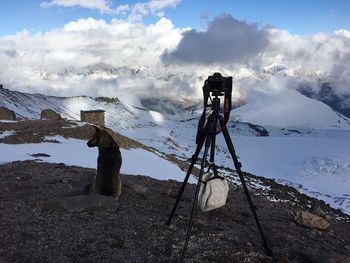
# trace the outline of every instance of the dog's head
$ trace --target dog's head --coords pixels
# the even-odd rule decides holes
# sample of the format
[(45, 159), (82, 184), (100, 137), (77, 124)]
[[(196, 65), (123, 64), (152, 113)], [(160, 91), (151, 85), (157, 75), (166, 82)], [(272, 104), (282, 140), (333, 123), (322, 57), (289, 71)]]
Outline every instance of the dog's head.
[(113, 139), (111, 135), (107, 132), (105, 128), (101, 128), (96, 126), (92, 126), (95, 128), (95, 133), (91, 139), (87, 142), (87, 145), (90, 147), (96, 147), (96, 146), (101, 148), (112, 147), (117, 145), (116, 141)]

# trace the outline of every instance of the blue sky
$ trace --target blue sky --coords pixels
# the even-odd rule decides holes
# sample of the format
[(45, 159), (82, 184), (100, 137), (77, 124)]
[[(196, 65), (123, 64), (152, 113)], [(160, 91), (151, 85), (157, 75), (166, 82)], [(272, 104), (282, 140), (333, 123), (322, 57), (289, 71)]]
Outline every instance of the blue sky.
[[(323, 32), (329, 34), (338, 29), (350, 29), (350, 1), (346, 0), (302, 0), (287, 1), (277, 0), (268, 0), (264, 1), (254, 0), (249, 1), (239, 0), (221, 0), (217, 1), (211, 0), (182, 0), (173, 8), (169, 7), (161, 10), (167, 18), (171, 19), (175, 26), (180, 27), (190, 27), (200, 29), (205, 27), (208, 21), (210, 21), (216, 16), (222, 13), (229, 13), (235, 18), (241, 20), (245, 20), (249, 22), (257, 22), (263, 25), (268, 24), (281, 29), (286, 29), (292, 33), (302, 35)], [(109, 21), (114, 18), (127, 18), (122, 15), (101, 13), (99, 10), (80, 7), (72, 7), (52, 6), (48, 8), (44, 8), (39, 5), (45, 0), (6, 0), (0, 2), (1, 18), (0, 31), (0, 35), (13, 34), (22, 30), (26, 29), (32, 33), (49, 31), (53, 28), (59, 28), (68, 22), (83, 18), (92, 17), (96, 19), (103, 19)], [(130, 7), (139, 1), (117, 1), (113, 0), (111, 6), (113, 8), (127, 3)], [(159, 18), (155, 15), (147, 15), (142, 18), (142, 22), (146, 24), (155, 22)]]

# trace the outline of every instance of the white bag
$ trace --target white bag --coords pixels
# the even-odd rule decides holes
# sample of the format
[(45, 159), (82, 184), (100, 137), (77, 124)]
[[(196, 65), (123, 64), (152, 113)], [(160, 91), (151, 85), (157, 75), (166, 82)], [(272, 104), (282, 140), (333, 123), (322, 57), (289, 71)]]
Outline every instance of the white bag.
[(227, 180), (223, 177), (218, 176), (214, 177), (214, 174), (205, 173), (202, 177), (198, 198), (200, 209), (204, 212), (209, 211), (221, 207), (225, 205), (229, 188)]

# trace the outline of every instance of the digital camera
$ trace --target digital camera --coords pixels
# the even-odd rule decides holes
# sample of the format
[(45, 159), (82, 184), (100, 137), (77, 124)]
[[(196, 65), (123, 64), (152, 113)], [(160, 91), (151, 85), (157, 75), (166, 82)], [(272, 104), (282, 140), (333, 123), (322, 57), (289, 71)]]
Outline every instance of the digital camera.
[(223, 77), (220, 73), (216, 72), (211, 77), (210, 75), (206, 81), (207, 87), (208, 89), (209, 87), (209, 92), (220, 93), (225, 93), (227, 90), (232, 89), (232, 77)]

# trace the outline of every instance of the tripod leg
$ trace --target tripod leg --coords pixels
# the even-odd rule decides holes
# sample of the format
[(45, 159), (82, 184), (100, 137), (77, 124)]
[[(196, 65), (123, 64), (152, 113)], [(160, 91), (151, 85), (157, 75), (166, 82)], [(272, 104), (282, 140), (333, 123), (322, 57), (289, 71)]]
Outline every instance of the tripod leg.
[(166, 223), (166, 225), (170, 225), (175, 212), (178, 204), (180, 200), (185, 188), (189, 178), (192, 172), (194, 166), (198, 158), (198, 156), (204, 144), (206, 138), (204, 135), (199, 141), (197, 145), (196, 151), (192, 157), (191, 163), (189, 167), (186, 175), (181, 187), (180, 188), (178, 192), (177, 198), (171, 213)]
[(246, 196), (255, 220), (261, 236), (265, 249), (266, 249), (267, 255), (272, 256), (272, 252), (268, 245), (268, 244), (261, 226), (257, 215), (256, 212), (257, 209), (252, 200), (245, 182), (241, 169), (241, 163), (239, 162), (231, 139), (226, 126), (224, 124), (222, 118), (220, 120), (221, 129), (225, 139), (228, 148), (234, 163), (234, 165), (238, 174), (244, 190)]
[(207, 136), (205, 144), (205, 147), (202, 160), (201, 161), (201, 168), (197, 185), (191, 211), (190, 219), (187, 231), (186, 238), (182, 254), (181, 262), (184, 262), (185, 256), (187, 249), (191, 231), (193, 220), (194, 213), (196, 209), (198, 196), (204, 170), (206, 160), (210, 145), (212, 138), (212, 136)]

